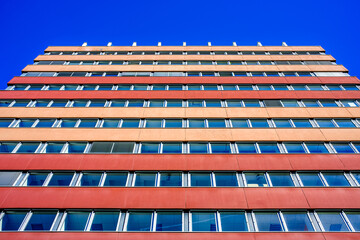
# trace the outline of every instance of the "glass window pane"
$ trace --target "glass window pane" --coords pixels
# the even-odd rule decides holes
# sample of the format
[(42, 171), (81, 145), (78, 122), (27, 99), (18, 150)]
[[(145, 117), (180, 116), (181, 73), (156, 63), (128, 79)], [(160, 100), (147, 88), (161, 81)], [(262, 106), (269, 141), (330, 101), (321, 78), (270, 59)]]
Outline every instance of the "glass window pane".
[(243, 101), (245, 106), (246, 107), (260, 107), (260, 103), (259, 100), (245, 100)]
[(331, 119), (315, 119), (318, 124), (321, 128), (326, 128), (331, 127), (329, 128), (335, 127), (335, 126)]
[(139, 124), (140, 120), (138, 119), (123, 119), (122, 123), (121, 128), (138, 128), (139, 126)]
[(112, 149), (113, 145), (113, 142), (94, 142), (92, 145), (90, 152), (91, 153), (110, 153)]
[(278, 147), (277, 143), (258, 143), (261, 153), (280, 153), (280, 151)]
[(306, 145), (310, 153), (329, 153), (329, 152), (325, 146), (324, 143), (306, 143)]
[(298, 100), (281, 100), (282, 103), (284, 107), (299, 107), (299, 105), (297, 101)]
[(332, 91), (340, 91), (343, 89), (339, 86), (341, 85), (327, 85), (328, 88)]
[(25, 231), (49, 231), (55, 218), (56, 214), (56, 212), (37, 212), (35, 211), (32, 215), (25, 229)]
[(30, 127), (32, 127), (34, 124), (36, 120), (37, 119), (21, 119), (19, 123), (16, 125), (19, 127), (25, 128)]
[(245, 153), (257, 153), (257, 151), (254, 143), (237, 143), (237, 147), (240, 154)]
[(2, 171), (4, 172), (0, 172), (0, 186), (12, 186), (21, 173), (22, 172), (16, 172), (12, 171), (6, 172)]
[(343, 100), (345, 99), (341, 100), (341, 103), (346, 107), (356, 107), (358, 106), (355, 100)]
[(192, 219), (192, 231), (196, 232), (199, 231), (217, 231), (217, 229), (215, 219), (215, 212), (193, 212), (191, 213)]
[(272, 90), (271, 85), (257, 85), (259, 90), (263, 91), (264, 90)]
[(191, 107), (203, 107), (203, 101), (201, 100), (188, 100), (188, 106)]
[(95, 216), (92, 223), (91, 227), (91, 231), (115, 231), (116, 229), (117, 224), (119, 216), (119, 212), (95, 212)]
[(84, 85), (83, 88), (84, 91), (91, 90), (96, 90), (94, 89), (98, 86), (96, 85)]
[(291, 128), (292, 126), (289, 120), (290, 119), (273, 119), (274, 122), (277, 128)]
[(34, 153), (38, 147), (39, 145), (39, 143), (37, 142), (24, 142), (26, 143), (22, 143), (20, 147), (16, 152), (17, 153)]
[(148, 85), (143, 84), (145, 85), (139, 84), (135, 84), (133, 88), (135, 90), (147, 90), (148, 86)]
[(321, 85), (311, 84), (309, 84), (308, 87), (310, 90), (316, 91), (320, 91), (324, 90)]
[(48, 91), (49, 90), (60, 90), (60, 88), (64, 85), (49, 85)]
[(128, 103), (128, 107), (143, 107), (144, 103), (144, 100), (129, 100)]
[(225, 186), (228, 187), (234, 186), (238, 186), (238, 183), (236, 173), (230, 173), (218, 172), (216, 173), (215, 174), (216, 186), (221, 187)]
[(224, 90), (228, 90), (233, 91), (237, 90), (236, 87), (236, 85), (224, 84), (223, 87)]
[(108, 172), (106, 176), (105, 183), (104, 181), (104, 186), (115, 186), (117, 187), (124, 186), (126, 185), (128, 173), (124, 172)]
[(155, 184), (156, 177), (156, 173), (144, 173), (138, 172), (137, 174), (136, 172), (135, 186), (146, 186), (151, 187), (155, 186), (156, 182)]
[(289, 90), (287, 86), (285, 85), (273, 85), (274, 89), (276, 90), (280, 90), (285, 91)]
[(161, 90), (165, 90), (166, 89), (166, 85), (162, 84), (154, 84), (152, 90), (156, 91)]
[(289, 173), (272, 172), (268, 174), (270, 175), (271, 182), (274, 187), (281, 187), (294, 186), (294, 184), (291, 178)]
[(314, 229), (308, 216), (306, 212), (283, 212), (283, 215), (287, 226), (289, 231), (314, 231)]
[(293, 90), (299, 91), (303, 91), (308, 90), (306, 87), (306, 85), (299, 84), (295, 84), (291, 86), (295, 89)]
[(182, 119), (166, 119), (165, 124), (165, 128), (182, 128)]
[(46, 145), (46, 146), (43, 153), (60, 153), (63, 148), (64, 144), (64, 142), (48, 142)]
[(346, 215), (349, 220), (354, 228), (356, 232), (357, 231), (360, 231), (360, 213), (358, 212), (346, 212)]
[(332, 145), (335, 149), (337, 153), (354, 153), (354, 151), (350, 146), (348, 143), (332, 143)]
[(253, 128), (269, 128), (269, 125), (266, 119), (250, 119), (251, 124)]
[(11, 153), (17, 145), (19, 143), (10, 142), (6, 143), (8, 142), (2, 142), (0, 145), (0, 153)]
[(245, 173), (245, 177), (247, 184), (248, 187), (268, 187), (268, 184), (265, 177), (264, 173), (260, 172), (252, 172), (248, 173)]
[(201, 87), (201, 85), (199, 84), (189, 84), (188, 86), (188, 90), (202, 90)]
[(190, 143), (190, 153), (208, 153), (208, 144), (206, 143)]
[(65, 107), (68, 102), (67, 100), (53, 100), (52, 105), (51, 103), (51, 107)]
[(246, 119), (231, 119), (232, 127), (237, 128), (246, 128), (250, 127), (248, 125), (248, 123)]
[(161, 128), (162, 126), (162, 119), (147, 119), (145, 125), (146, 128)]
[(48, 128), (52, 127), (55, 121), (55, 119), (39, 119), (39, 121), (36, 125), (37, 128), (43, 128), (41, 127)]
[(166, 100), (166, 106), (169, 107), (182, 107), (182, 100)]
[(73, 105), (71, 106), (76, 107), (85, 107), (87, 105), (88, 101), (89, 100), (74, 100), (73, 103)]
[(23, 184), (23, 186), (42, 186), (46, 179), (49, 173), (45, 172), (46, 173), (29, 173), (28, 177), (27, 178)]
[(163, 143), (163, 146), (162, 153), (167, 154), (173, 153), (174, 154), (178, 153), (178, 154), (182, 153), (182, 144), (181, 142), (177, 143), (175, 142), (173, 143)]
[(13, 101), (14, 100), (0, 100), (0, 107), (8, 107)]
[(120, 120), (118, 119), (104, 119), (103, 122), (102, 127), (105, 128), (115, 128), (119, 127), (119, 124)]
[(336, 231), (349, 231), (349, 230), (342, 217), (341, 217), (339, 212), (318, 212), (318, 215), (323, 226), (325, 231), (329, 232)]
[(78, 128), (94, 128), (96, 125), (98, 120), (96, 119), (81, 119), (80, 124), (79, 122)]
[(203, 86), (204, 90), (208, 90), (206, 91), (211, 90), (218, 90), (218, 89), (217, 85), (213, 84), (204, 84)]
[(142, 143), (141, 146), (141, 153), (159, 153), (160, 143)]
[(4, 216), (1, 220), (0, 223), (1, 231), (17, 231), (19, 228), (25, 217), (27, 213), (26, 211), (6, 211)]
[(279, 100), (263, 100), (264, 103), (266, 107), (282, 107), (281, 101)]
[(350, 186), (350, 185), (346, 178), (344, 174), (339, 172), (323, 172), (323, 175), (329, 185), (330, 186), (335, 187), (346, 186)]
[(182, 90), (182, 85), (169, 85), (169, 90)]
[(224, 128), (226, 127), (225, 120), (223, 119), (208, 119), (208, 124), (209, 128)]
[(335, 120), (339, 127), (344, 128), (352, 128), (356, 127), (353, 122), (349, 119), (337, 119)]
[(253, 90), (253, 89), (252, 85), (238, 85), (240, 91), (241, 90), (249, 90), (249, 91)]
[(151, 222), (152, 216), (152, 212), (137, 212), (133, 211), (135, 212), (129, 212), (127, 226), (127, 231), (150, 231)]
[(225, 212), (220, 212), (220, 216), (221, 222), (222, 231), (226, 232), (229, 231), (248, 231), (248, 229), (245, 214), (244, 212), (231, 212), (223, 211)]
[(134, 142), (116, 142), (115, 141), (114, 146), (112, 150), (112, 153), (122, 154), (126, 154), (133, 153), (135, 144)]
[(188, 120), (189, 124), (189, 128), (205, 128), (205, 120), (203, 119), (190, 119)]
[(309, 187), (325, 186), (324, 185), (324, 184), (320, 178), (319, 174), (315, 172), (299, 172), (298, 174), (304, 186)]
[(182, 186), (182, 173), (180, 172), (162, 172), (160, 178), (160, 186), (164, 187), (175, 186)]
[(302, 144), (300, 143), (284, 143), (284, 144), (286, 148), (288, 153), (305, 153), (305, 150)]
[(255, 212), (255, 216), (257, 224), (259, 231), (283, 231), (283, 228), (280, 222), (277, 212)]
[(230, 144), (228, 143), (211, 143), (211, 150), (213, 154), (226, 154), (231, 153), (231, 151)]
[(156, 231), (182, 231), (182, 212), (179, 211), (175, 212), (176, 211), (169, 212), (165, 212), (159, 211), (158, 213), (157, 211)]
[(347, 90), (356, 90), (356, 91), (360, 89), (355, 86), (357, 85), (341, 85)]
[(338, 107), (338, 106), (334, 100), (325, 100), (324, 99), (320, 100), (320, 101), (324, 108), (325, 107)]
[(114, 85), (99, 85), (98, 91), (99, 90), (112, 90), (113, 86)]
[(85, 171), (82, 175), (80, 183), (80, 186), (98, 186), (102, 175), (102, 173), (86, 173)]
[(210, 187), (211, 185), (211, 173), (191, 173), (191, 186), (204, 187)]
[(88, 212), (67, 212), (67, 215), (63, 227), (64, 231), (84, 231), (88, 218), (90, 213)]
[(302, 100), (302, 101), (306, 107), (319, 107), (319, 105), (317, 101), (318, 100)]
[(12, 107), (25, 107), (29, 104), (30, 100), (17, 100), (16, 99), (15, 104), (12, 105)]
[(48, 185), (49, 186), (69, 186), (73, 177), (74, 173), (70, 172), (71, 173), (64, 173), (54, 172)]
[(221, 101), (219, 100), (206, 100), (206, 107), (221, 107)]
[(300, 128), (311, 128), (312, 126), (309, 120), (307, 119), (292, 119), (293, 123), (294, 123), (295, 127)]
[(68, 145), (68, 147), (67, 152), (70, 153), (83, 153), (87, 145), (87, 143), (83, 142), (84, 143), (80, 142), (70, 142)]
[(239, 100), (226, 100), (227, 106), (230, 107), (242, 107), (242, 102)]
[(89, 106), (90, 107), (104, 107), (104, 106), (106, 102), (106, 100), (91, 100)]
[(111, 103), (111, 105), (109, 106), (114, 107), (124, 107), (125, 105), (125, 100), (112, 100)]

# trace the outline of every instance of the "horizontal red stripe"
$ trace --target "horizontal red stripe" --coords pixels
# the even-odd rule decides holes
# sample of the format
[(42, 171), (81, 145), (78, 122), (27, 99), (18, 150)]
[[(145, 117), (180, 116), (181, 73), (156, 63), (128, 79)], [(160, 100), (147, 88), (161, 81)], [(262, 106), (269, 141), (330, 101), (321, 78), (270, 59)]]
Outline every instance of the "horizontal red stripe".
[(318, 83), (327, 84), (325, 83), (332, 84), (360, 84), (358, 77), (352, 77), (347, 77), (15, 77), (7, 83), (12, 84), (116, 84), (129, 83), (133, 84), (137, 83), (160, 84), (188, 84), (192, 83), (207, 84), (268, 84), (270, 83), (275, 84), (284, 84), (307, 83), (320, 84)]
[(79, 154), (0, 154), (0, 162), (1, 170), (74, 170), (78, 171), (85, 170), (122, 170), (126, 171), (147, 170), (177, 170), (181, 171), (202, 170), (230, 170), (234, 171), (257, 170), (356, 170), (360, 169), (360, 155), (351, 154), (349, 155), (344, 154), (340, 155), (334, 154), (258, 154), (218, 155), (214, 154), (208, 155), (201, 154), (197, 155), (176, 154), (172, 155), (160, 154), (138, 154)]

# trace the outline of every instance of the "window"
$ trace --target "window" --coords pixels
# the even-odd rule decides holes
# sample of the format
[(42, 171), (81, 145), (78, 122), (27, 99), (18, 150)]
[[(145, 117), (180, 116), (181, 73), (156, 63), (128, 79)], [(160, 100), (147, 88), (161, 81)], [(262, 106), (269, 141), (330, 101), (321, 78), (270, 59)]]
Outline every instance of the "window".
[(134, 142), (115, 142), (112, 151), (112, 153), (123, 154), (129, 153), (133, 153), (134, 148), (135, 144)]
[(230, 144), (228, 143), (211, 143), (211, 150), (213, 154), (227, 154), (231, 153), (231, 151)]
[(224, 128), (226, 127), (225, 120), (223, 119), (208, 119), (208, 127), (211, 128)]
[(238, 85), (239, 90), (245, 90), (249, 91), (253, 90), (253, 89), (252, 85)]
[(106, 100), (91, 100), (89, 106), (90, 107), (104, 107), (104, 106), (106, 102)]
[(55, 174), (54, 172), (48, 184), (48, 186), (69, 186), (71, 182), (74, 175), (74, 173), (69, 173), (63, 172), (65, 173), (57, 172)]
[(206, 100), (206, 107), (221, 107), (221, 101), (219, 100)]
[(95, 214), (91, 227), (90, 231), (115, 231), (116, 229), (119, 217), (119, 212), (112, 212), (105, 211), (101, 212), (95, 212)]
[(253, 128), (269, 128), (269, 125), (267, 120), (265, 119), (251, 119), (250, 121)]
[(248, 227), (247, 224), (245, 214), (244, 212), (226, 211), (221, 211), (220, 214), (221, 223), (222, 231), (226, 232), (229, 231), (248, 231)]
[(64, 142), (50, 142), (45, 145), (45, 149), (41, 152), (46, 153), (60, 153), (63, 148), (64, 144)]
[(308, 90), (306, 87), (306, 85), (298, 84), (294, 85), (292, 85), (293, 89), (297, 91), (303, 91)]
[(258, 89), (262, 91), (263, 90), (272, 90), (271, 85), (259, 85), (261, 84), (257, 85)]
[(192, 231), (196, 232), (199, 231), (217, 231), (217, 229), (215, 219), (215, 212), (203, 212), (197, 211), (199, 212), (191, 212), (192, 219)]
[(354, 151), (350, 146), (348, 143), (332, 143), (332, 145), (335, 149), (337, 153), (354, 153)]
[(112, 149), (113, 145), (113, 142), (94, 142), (92, 145), (90, 152), (91, 153), (110, 153)]
[(105, 128), (118, 128), (119, 126), (119, 124), (120, 120), (118, 119), (104, 119), (103, 122), (102, 127)]
[(191, 144), (190, 142), (190, 153), (197, 153), (199, 154), (204, 153), (208, 153), (208, 144), (206, 143), (196, 143), (192, 142)]
[(218, 89), (217, 85), (213, 84), (215, 85), (207, 84), (202, 86), (205, 88), (203, 89), (207, 91), (212, 90), (218, 90)]
[(231, 119), (232, 127), (237, 128), (247, 128), (249, 127), (248, 122), (246, 119)]
[(260, 149), (261, 153), (280, 153), (279, 147), (278, 147), (277, 143), (260, 143), (258, 144)]
[(182, 128), (182, 119), (166, 119), (165, 124), (165, 128)]
[(3, 153), (11, 153), (17, 145), (19, 143), (9, 142), (1, 142), (0, 147), (0, 152)]
[(202, 90), (201, 85), (197, 84), (189, 84), (188, 86), (188, 90)]
[(245, 100), (243, 101), (245, 106), (246, 107), (260, 107), (260, 103), (259, 100)]
[(281, 100), (282, 103), (284, 107), (299, 107), (299, 105), (297, 101), (298, 100)]
[(329, 186), (334, 187), (339, 187), (350, 186), (350, 185), (346, 178), (344, 174), (339, 172), (324, 172), (323, 175), (325, 179)]
[(51, 107), (65, 107), (68, 102), (67, 100), (53, 100), (52, 105), (51, 103)]
[(106, 180), (105, 178), (104, 186), (117, 187), (125, 186), (127, 181), (127, 178), (128, 174), (124, 172), (108, 172), (106, 175)]
[(169, 85), (169, 90), (175, 90), (179, 91), (182, 90), (182, 85)]
[(90, 212), (74, 212), (70, 211), (72, 212), (67, 212), (67, 214), (64, 223), (63, 222), (62, 230), (67, 231), (84, 231), (87, 222), (90, 214)]
[(242, 107), (242, 101), (240, 100), (227, 100), (226, 103), (227, 103), (227, 107)]
[(332, 212), (317, 212), (318, 215), (321, 221), (324, 231), (332, 232), (335, 231), (349, 231), (349, 230), (340, 213)]
[(156, 227), (156, 231), (182, 231), (182, 212), (178, 211), (158, 211), (157, 214)]
[(83, 175), (82, 176), (80, 180), (80, 186), (98, 186), (102, 175), (102, 173), (90, 172), (85, 172), (81, 174)]
[(216, 186), (219, 187), (227, 187), (238, 186), (238, 183), (236, 173), (228, 173), (222, 172), (219, 172), (215, 173)]
[(319, 107), (318, 101), (316, 100), (302, 100), (302, 101), (306, 107)]
[(352, 128), (356, 127), (354, 123), (349, 119), (336, 119), (336, 122), (339, 127), (344, 128)]
[(311, 90), (316, 91), (320, 91), (324, 90), (321, 85), (311, 84), (312, 85), (308, 85), (308, 88)]
[(203, 107), (203, 101), (201, 100), (188, 100), (188, 106), (191, 107)]
[(277, 212), (272, 212), (268, 211), (270, 212), (255, 212), (255, 216), (257, 224), (257, 227), (260, 232), (263, 231), (283, 231), (283, 227), (280, 222), (280, 220)]
[(312, 126), (312, 125), (308, 119), (292, 119), (293, 122), (296, 128), (311, 128)]
[(48, 128), (52, 127), (55, 121), (55, 119), (39, 119), (38, 123), (36, 125), (37, 128)]
[(282, 107), (281, 101), (279, 100), (263, 100), (264, 103), (266, 107)]
[(191, 173), (191, 186), (194, 187), (208, 187), (212, 186), (211, 181), (211, 173), (205, 173), (201, 172), (203, 173)]
[(72, 107), (86, 107), (89, 101), (90, 100), (74, 100), (73, 103)]
[(138, 119), (123, 119), (121, 126), (123, 128), (138, 128), (139, 126), (140, 120)]
[(294, 186), (294, 184), (291, 177), (289, 173), (274, 172), (270, 172), (269, 174), (271, 182), (274, 187), (285, 187)]
[(290, 231), (314, 231), (314, 229), (308, 216), (306, 212), (283, 212), (284, 219), (286, 223), (289, 232)]
[(22, 211), (6, 211), (4, 216), (3, 217), (0, 221), (0, 230), (3, 231), (17, 231), (19, 228), (25, 217), (27, 213), (28, 212)]
[(140, 212), (132, 211), (128, 213), (128, 215), (127, 228), (126, 226), (127, 231), (150, 231), (151, 222), (152, 216), (152, 212)]
[(257, 153), (257, 151), (254, 143), (237, 143), (238, 152), (241, 154), (244, 153)]
[(163, 143), (163, 146), (162, 153), (167, 154), (178, 154), (182, 153), (182, 143), (180, 142), (176, 143), (178, 142), (173, 142), (171, 143)]
[(159, 84), (155, 84), (152, 86), (152, 90), (157, 91), (162, 90), (166, 90), (166, 85)]
[(136, 172), (135, 185), (133, 186), (140, 187), (138, 186), (145, 187), (143, 186), (150, 187), (154, 187), (156, 184), (156, 173), (144, 173), (138, 172), (137, 174)]
[(125, 100), (112, 100), (111, 103), (111, 107), (125, 107)]
[(268, 187), (269, 185), (265, 177), (264, 173), (260, 172), (248, 172), (250, 173), (245, 173), (245, 177), (246, 181), (248, 187)]
[(162, 126), (162, 119), (147, 119), (145, 125), (146, 128), (161, 128)]
[(321, 179), (319, 175), (319, 173), (313, 172), (299, 172), (298, 174), (300, 178), (303, 185), (303, 186), (310, 187), (319, 187), (324, 186), (324, 184)]
[(290, 119), (273, 119), (274, 122), (277, 128), (291, 128), (292, 126), (289, 120)]
[(203, 119), (190, 119), (188, 120), (189, 124), (189, 128), (205, 128), (205, 120)]
[(19, 153), (34, 153), (38, 147), (39, 145), (39, 143), (37, 142), (25, 142), (27, 143), (22, 143), (16, 152)]
[(166, 106), (169, 107), (182, 107), (182, 100), (166, 100)]
[(356, 107), (358, 106), (355, 100), (343, 100), (345, 99), (341, 100), (341, 103), (346, 107)]
[(144, 100), (129, 100), (128, 103), (128, 107), (143, 107), (144, 103)]
[(356, 231), (360, 231), (360, 213), (358, 212), (353, 212), (347, 211), (346, 214), (347, 217), (350, 221), (355, 230)]
[(141, 144), (141, 153), (159, 153), (160, 151), (160, 143), (147, 143), (145, 142)]
[(28, 127), (32, 127), (34, 124), (36, 120), (37, 119), (22, 119), (17, 125), (17, 127), (28, 128)]
[(16, 100), (14, 104), (13, 103), (12, 107), (26, 107), (29, 103), (31, 101), (27, 100)]
[(30, 220), (29, 221), (26, 226), (25, 231), (49, 231), (55, 218), (56, 214), (56, 212), (52, 211), (51, 212), (43, 211), (35, 211), (31, 216)]
[(335, 127), (335, 126), (332, 120), (330, 119), (316, 119), (317, 124), (318, 122), (319, 127), (324, 128), (331, 128)]
[(310, 153), (329, 153), (329, 152), (325, 145), (323, 144), (325, 143), (318, 143), (314, 142), (312, 143), (306, 143), (307, 149), (308, 149)]
[(133, 88), (133, 90), (143, 90), (141, 91), (147, 90), (148, 86), (148, 85), (135, 84)]
[(162, 172), (160, 176), (160, 186), (163, 187), (169, 187), (182, 186), (182, 173), (180, 172)]
[(284, 143), (284, 144), (286, 148), (288, 153), (306, 153), (306, 152), (303, 145), (300, 143)]
[(42, 186), (44, 183), (48, 175), (48, 173), (41, 173), (31, 172), (33, 173), (29, 173), (28, 177), (26, 179), (23, 183), (22, 186)]
[(72, 142), (68, 144), (67, 149), (67, 153), (83, 153), (87, 145), (87, 143), (77, 142)]
[(235, 85), (226, 84), (222, 85), (224, 90), (234, 91), (237, 90), (236, 85)]
[[(48, 107), (49, 104), (51, 100), (36, 100), (35, 104), (32, 106), (37, 107)], [(67, 101), (65, 104), (66, 106)]]
[(7, 172), (0, 172), (0, 186), (12, 186), (17, 179), (21, 173), (22, 172), (18, 172), (11, 171)]

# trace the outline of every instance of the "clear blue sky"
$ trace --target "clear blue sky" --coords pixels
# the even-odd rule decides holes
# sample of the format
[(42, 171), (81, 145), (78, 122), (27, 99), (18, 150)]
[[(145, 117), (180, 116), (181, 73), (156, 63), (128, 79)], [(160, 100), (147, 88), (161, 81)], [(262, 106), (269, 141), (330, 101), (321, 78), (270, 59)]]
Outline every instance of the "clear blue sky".
[(337, 59), (338, 64), (342, 64), (349, 69), (351, 75), (360, 76), (359, 58), (360, 54), (360, 0), (224, 0), (220, 1), (184, 0), (180, 1), (168, 0), (161, 1), (129, 0), (104, 0), (98, 1), (86, 0), (37, 0), (33, 1), (27, 0), (4, 0), (0, 2), (1, 53), (0, 89), (3, 89), (11, 78), (21, 74), (21, 70), (28, 64), (32, 64), (35, 57), (43, 52), (48, 45), (81, 45), (84, 41), (91, 45), (106, 45), (109, 41), (116, 45), (130, 45), (134, 40), (140, 45), (155, 45), (159, 40), (164, 45), (181, 45), (184, 40), (190, 45), (205, 45), (210, 41), (214, 45), (230, 45), (234, 40), (240, 45), (255, 45), (258, 40), (264, 45), (280, 45), (284, 40), (289, 45), (321, 45), (332, 55)]

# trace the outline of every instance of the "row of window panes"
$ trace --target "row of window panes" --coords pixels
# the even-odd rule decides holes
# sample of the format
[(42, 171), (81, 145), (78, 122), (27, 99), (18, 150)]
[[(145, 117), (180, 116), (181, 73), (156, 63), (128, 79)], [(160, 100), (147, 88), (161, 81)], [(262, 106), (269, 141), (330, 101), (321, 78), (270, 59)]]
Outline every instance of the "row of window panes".
[(300, 210), (296, 209), (282, 210), (210, 210), (181, 210), (177, 209), (161, 210), (122, 210), (118, 209), (108, 210), (96, 210), (98, 209), (80, 210), (71, 209), (63, 210), (45, 209), (23, 210), (18, 209), (14, 210), (5, 210), (0, 213), (0, 231), (115, 231), (138, 232), (356, 232), (360, 231), (360, 213), (359, 209), (337, 210)]
[(79, 119), (75, 118), (55, 119), (30, 119), (16, 119), (0, 118), (0, 127), (25, 128), (92, 128), (320, 128), (353, 128), (360, 127), (360, 119), (350, 119), (340, 118), (334, 119), (328, 118), (306, 119), (286, 119), (282, 118), (276, 119), (267, 119), (263, 118), (253, 119), (215, 119), (202, 119), (198, 118), (194, 119), (93, 119), (89, 118)]
[(52, 52), (47, 52), (43, 55), (325, 55), (325, 52), (313, 51), (271, 51), (267, 52), (263, 51), (90, 51), (92, 52), (84, 51), (73, 52), (69, 51), (50, 51)]
[(329, 84), (325, 85), (319, 84), (247, 84), (187, 84), (184, 85), (180, 84), (150, 84), (152, 85), (144, 84), (99, 84), (101, 85), (93, 84), (84, 84), (86, 85), (70, 84), (63, 85), (59, 84), (43, 85), (34, 84), (30, 85), (26, 84), (19, 84), (15, 85), (7, 86), (6, 90), (32, 90), (36, 91), (43, 90), (63, 90), (68, 91), (79, 90), (90, 91), (97, 90), (101, 91), (116, 90), (122, 91), (135, 90), (144, 91), (148, 90), (159, 91), (163, 91), (167, 90), (172, 91), (191, 90), (220, 91), (225, 90), (234, 91), (241, 90), (250, 91), (255, 90), (266, 91), (270, 90), (281, 91), (293, 90), (298, 91), (322, 91), (326, 90), (335, 91), (342, 91), (346, 90), (351, 91), (358, 91), (360, 86), (360, 85), (350, 84)]
[(267, 142), (238, 142), (234, 143), (226, 142), (189, 142), (185, 143), (181, 142), (142, 142), (138, 143), (132, 142), (94, 142), (90, 143), (86, 142), (0, 142), (0, 153), (60, 153), (64, 154), (69, 153), (109, 154), (288, 154), (314, 154), (331, 153), (336, 154), (359, 153), (360, 149), (360, 142)]
[(351, 76), (345, 72), (296, 72), (292, 71), (286, 72), (224, 72), (212, 72), (207, 72), (25, 72), (21, 74), (21, 76), (34, 77), (92, 77), (100, 77), (104, 76), (111, 77), (117, 76), (132, 77), (146, 77), (150, 76), (159, 77), (166, 77), (189, 76), (221, 76), (226, 77), (237, 76), (246, 77), (244, 76), (263, 77), (269, 77), (273, 76), (277, 77), (281, 76), (282, 77), (322, 76)]
[(155, 171), (124, 172), (108, 171), (104, 172), (94, 171), (84, 171), (80, 172), (68, 171), (32, 171), (28, 172), (14, 171), (0, 171), (0, 186), (22, 186), (77, 187), (351, 187), (360, 187), (360, 172), (320, 171), (303, 171), (293, 172), (283, 171), (255, 172), (251, 171), (243, 172), (235, 172), (224, 171), (220, 172), (200, 171), (189, 172), (171, 171), (153, 172)]
[(132, 99), (128, 100), (122, 99), (107, 100), (103, 99), (95, 99), (89, 100), (79, 99), (75, 100), (57, 99), (53, 100), (47, 99), (30, 100), (18, 99), (14, 100), (9, 99), (5, 100), (0, 100), (0, 107), (359, 107), (360, 105), (359, 100), (343, 99), (339, 100), (329, 99), (322, 99), (318, 100), (312, 99), (297, 100), (293, 99), (271, 100), (271, 99), (266, 100), (250, 99), (245, 100), (235, 99), (222, 100), (218, 99), (206, 99), (208, 100), (194, 99), (183, 100), (181, 99), (171, 99), (167, 100), (161, 99), (153, 99), (149, 100), (137, 99)]
[(34, 62), (34, 65), (336, 65), (336, 62), (332, 61), (236, 61), (232, 60), (228, 61), (206, 61), (202, 60), (198, 61), (176, 61), (172, 60), (172, 61), (168, 60), (146, 61), (133, 61), (135, 60), (127, 61), (121, 61), (115, 60), (117, 61), (44, 61)]

